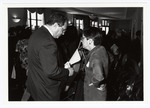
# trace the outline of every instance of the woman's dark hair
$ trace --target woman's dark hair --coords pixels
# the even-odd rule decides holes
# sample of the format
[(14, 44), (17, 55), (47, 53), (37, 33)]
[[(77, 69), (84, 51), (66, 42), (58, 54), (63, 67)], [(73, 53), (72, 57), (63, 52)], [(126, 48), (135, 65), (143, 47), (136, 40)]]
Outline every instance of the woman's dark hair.
[(83, 31), (84, 36), (88, 39), (93, 39), (94, 43), (94, 45), (101, 45), (102, 41), (102, 32), (100, 31), (101, 30), (95, 27), (92, 27), (88, 29)]
[(55, 11), (51, 13), (46, 24), (53, 25), (54, 23), (58, 23), (59, 26), (63, 26), (64, 24), (67, 20), (67, 18), (65, 14), (58, 11)]

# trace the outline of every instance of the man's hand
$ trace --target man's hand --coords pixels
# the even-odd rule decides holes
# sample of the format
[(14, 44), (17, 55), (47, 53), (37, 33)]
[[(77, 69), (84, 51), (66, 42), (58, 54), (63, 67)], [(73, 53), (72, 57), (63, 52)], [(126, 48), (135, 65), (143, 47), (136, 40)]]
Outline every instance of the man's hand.
[(69, 62), (66, 62), (64, 66), (65, 69), (66, 67), (66, 69), (71, 67)]
[(69, 87), (69, 85), (66, 85), (65, 91), (68, 91)]
[(69, 76), (73, 76), (74, 72), (73, 68), (68, 68), (69, 72)]

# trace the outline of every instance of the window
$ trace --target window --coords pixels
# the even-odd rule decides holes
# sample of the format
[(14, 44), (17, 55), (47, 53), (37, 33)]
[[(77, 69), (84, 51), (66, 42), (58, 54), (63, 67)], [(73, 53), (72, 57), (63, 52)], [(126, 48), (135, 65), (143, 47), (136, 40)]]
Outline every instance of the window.
[(106, 35), (107, 35), (109, 31), (109, 20), (104, 20), (104, 19), (100, 21), (99, 24), (99, 28), (103, 29), (102, 30), (103, 32), (104, 30)]
[(96, 21), (90, 20), (90, 25), (91, 27), (95, 27), (100, 28), (103, 32), (104, 30), (106, 35), (107, 35), (109, 31), (109, 20), (104, 20), (104, 19), (100, 21)]
[(98, 23), (99, 22), (95, 21), (90, 20), (90, 23), (91, 27), (98, 27)]
[(84, 24), (83, 19), (78, 19), (74, 18), (74, 20), (75, 24), (73, 24), (77, 27), (78, 31), (79, 29), (83, 30), (84, 26)]
[(31, 13), (28, 9), (27, 11), (27, 26), (31, 28), (33, 30), (34, 30), (40, 27), (44, 24), (44, 13), (40, 14), (36, 12)]

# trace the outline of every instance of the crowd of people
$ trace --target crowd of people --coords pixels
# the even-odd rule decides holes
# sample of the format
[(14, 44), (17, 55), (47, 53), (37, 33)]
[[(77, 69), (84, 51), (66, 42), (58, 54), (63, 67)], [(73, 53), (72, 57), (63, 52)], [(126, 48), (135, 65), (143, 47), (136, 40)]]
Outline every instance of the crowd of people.
[[(133, 100), (143, 100), (143, 65), (141, 42), (141, 31), (137, 31), (136, 35), (137, 37), (135, 40), (131, 40), (131, 34), (122, 29), (118, 29), (115, 31), (110, 31), (106, 36), (99, 28), (93, 27), (88, 28), (90, 29), (83, 30), (82, 35), (79, 34), (75, 26), (67, 26), (67, 19), (66, 15), (58, 12), (54, 12), (49, 16), (49, 20), (41, 27), (32, 33), (29, 27), (13, 27), (9, 29), (9, 84), (11, 83), (12, 75), (12, 71), (15, 65), (16, 73), (16, 79), (18, 86), (22, 87), (30, 96), (25, 100), (30, 101), (119, 101), (124, 100), (128, 101)], [(71, 65), (68, 62), (76, 50), (77, 48), (81, 57), (81, 60)]]

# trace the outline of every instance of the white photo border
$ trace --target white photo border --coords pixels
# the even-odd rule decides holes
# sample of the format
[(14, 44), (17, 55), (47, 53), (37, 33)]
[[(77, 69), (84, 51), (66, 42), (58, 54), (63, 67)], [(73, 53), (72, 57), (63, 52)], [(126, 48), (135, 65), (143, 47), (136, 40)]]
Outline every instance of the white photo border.
[[(149, 2), (144, 0), (140, 2), (127, 2), (128, 0), (126, 2), (122, 2), (119, 0), (120, 2), (112, 2), (109, 0), (109, 3), (104, 2), (100, 2), (96, 1), (92, 3), (87, 3), (89, 2), (83, 3), (79, 1), (77, 2), (79, 3), (73, 3), (73, 4), (69, 2), (70, 3), (35, 3), (13, 3), (7, 2), (0, 4), (2, 5), (1, 18), (2, 18), (1, 22), (1, 32), (3, 37), (2, 37), (0, 46), (2, 50), (2, 52), (0, 56), (1, 58), (0, 60), (2, 61), (0, 65), (1, 71), (0, 69), (1, 74), (0, 83), (0, 90), (2, 91), (0, 94), (0, 106), (5, 107), (13, 107), (11, 106), (18, 107), (35, 107), (39, 108), (44, 107), (48, 108), (51, 107), (69, 107), (73, 108), (80, 107), (89, 107), (87, 108), (96, 107), (120, 107), (141, 107), (139, 108), (143, 107), (145, 108), (149, 107), (149, 95), (148, 91), (149, 89), (148, 84), (149, 78), (148, 80), (149, 72), (148, 74), (149, 66), (148, 61), (150, 57), (147, 55), (150, 55), (149, 52), (150, 51), (148, 46), (150, 38), (149, 37), (150, 35), (148, 31), (149, 25), (150, 24), (148, 20), (149, 18), (149, 13), (148, 15), (149, 7)], [(22, 101), (16, 102), (9, 102), (8, 99), (8, 54), (8, 36), (8, 13), (7, 8), (9, 8), (9, 7), (13, 8), (18, 7), (44, 7), (143, 7), (143, 48), (143, 58), (144, 62), (143, 66), (144, 78), (144, 101), (136, 101), (124, 102), (126, 101), (120, 102), (108, 102), (110, 101), (102, 102), (97, 102), (99, 101), (91, 102), (20, 102)], [(43, 0), (39, 1), (41, 2)]]

